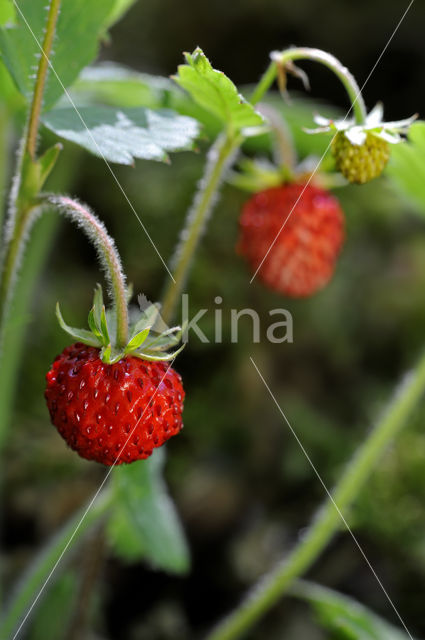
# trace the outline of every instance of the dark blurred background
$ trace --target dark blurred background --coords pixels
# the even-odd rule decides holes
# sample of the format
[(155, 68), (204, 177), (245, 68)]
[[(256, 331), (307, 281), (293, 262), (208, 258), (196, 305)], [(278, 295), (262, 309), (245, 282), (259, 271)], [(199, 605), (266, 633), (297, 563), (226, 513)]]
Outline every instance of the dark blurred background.
[[(194, 337), (177, 362), (187, 390), (184, 432), (167, 446), (167, 478), (192, 547), (192, 571), (186, 578), (172, 578), (142, 563), (127, 565), (109, 553), (101, 571), (93, 637), (127, 640), (161, 640), (196, 637), (236, 604), (248, 587), (295, 543), (324, 497), (320, 484), (251, 365), (249, 356), (253, 356), (328, 486), (336, 481), (351, 453), (364, 438), (403, 373), (414, 364), (425, 342), (425, 221), (405, 202), (385, 177), (363, 188), (350, 187), (335, 190), (347, 215), (347, 240), (334, 279), (325, 290), (309, 300), (292, 301), (265, 290), (257, 279), (250, 287), (248, 270), (235, 252), (238, 214), (247, 195), (227, 185), (198, 253), (188, 287), (192, 309), (211, 309), (199, 325), (212, 340), (214, 296), (223, 297), (224, 344), (202, 344)], [(201, 46), (214, 65), (241, 85), (255, 82), (268, 63), (268, 52), (294, 44), (321, 47), (339, 57), (363, 84), (407, 6), (405, 2), (236, 0), (205, 3), (189, 1), (145, 0), (136, 4), (114, 29), (100, 56), (146, 72), (169, 76), (182, 61), (182, 52)], [(84, 323), (95, 282), (100, 278), (94, 254), (72, 226), (62, 222), (35, 298), (27, 344), (32, 366), (22, 369), (13, 430), (8, 449), (7, 533), (3, 542), (9, 557), (8, 572), (13, 578), (39, 544), (85, 499), (93, 494), (104, 470), (76, 458), (50, 426), (42, 397), (44, 372), (68, 340), (55, 325), (54, 304), (59, 299), (71, 324)], [(409, 426), (383, 458), (349, 517), (358, 539), (413, 634), (425, 636), (423, 605), (425, 565), (425, 436), (422, 406)], [(168, 275), (102, 162), (66, 145), (70, 175), (66, 189), (89, 203), (103, 219), (118, 244), (130, 282), (152, 300), (159, 299)], [(117, 175), (165, 260), (170, 258), (205, 159), (202, 152), (173, 156), (171, 167), (139, 161), (134, 169), (117, 167)], [(383, 99), (387, 118), (394, 119), (425, 112), (423, 79), (425, 4), (416, 0), (364, 90), (368, 108)], [(310, 578), (354, 596), (396, 625), (396, 616), (349, 535), (341, 533), (310, 572)], [(288, 598), (275, 607), (248, 636), (253, 640), (316, 640), (326, 638), (307, 609)], [(294, 343), (281, 345), (253, 344), (249, 321), (243, 324), (238, 345), (230, 344), (229, 309), (256, 308), (267, 327), (269, 309), (284, 307), (294, 315)], [(306, 62), (314, 97), (346, 109), (346, 95), (330, 72)], [(293, 79), (289, 88), (301, 89)]]

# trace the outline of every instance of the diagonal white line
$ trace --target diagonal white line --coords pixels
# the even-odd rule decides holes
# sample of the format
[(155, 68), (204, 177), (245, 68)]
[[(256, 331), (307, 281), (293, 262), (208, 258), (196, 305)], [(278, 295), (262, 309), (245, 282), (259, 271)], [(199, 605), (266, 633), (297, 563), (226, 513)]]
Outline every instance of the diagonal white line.
[(151, 399), (144, 409), (142, 414), (129, 434), (128, 437), (114, 462), (110, 467), (105, 477), (98, 488), (78, 523), (48, 575), (20, 624), (12, 639), (16, 640), (22, 628), (45, 589), (50, 580), (71, 544), (78, 531), (106, 483), (114, 468), (118, 462), (131, 438), (144, 415), (147, 409), (151, 404), (157, 393), (160, 386), (174, 362), (175, 358), (173, 358), (156, 388)]
[(372, 565), (349, 525), (346, 519), (335, 501), (331, 493), (297, 434), (282, 409), (269, 386), (252, 357), (250, 357), (251, 362), (256, 370), (273, 401), (290, 430), (323, 488), (329, 499), (335, 508), (344, 525), (351, 536), (354, 542), (372, 573), (385, 596), (406, 632), (410, 640), (414, 640), (398, 610)]
[[(289, 212), (281, 227), (275, 237), (252, 277), (249, 284), (251, 284), (265, 261), (295, 209), (313, 178), (317, 172), (324, 158), (328, 152), (336, 135), (338, 135), (335, 132), (329, 143), (303, 188), (295, 203)], [(351, 113), (358, 99), (369, 80), (383, 56), (414, 2), (414, 0), (411, 0), (408, 6), (404, 12), (379, 56), (348, 110), (341, 122), (345, 122)]]
[(62, 82), (53, 65), (43, 49), (42, 45), (33, 31), (22, 11), (15, 0), (13, 0), (14, 5), (35, 41), (41, 53), (46, 60), (50, 68), (60, 85), (63, 91), (95, 146), (100, 156), (105, 163), (111, 175), (143, 230), (171, 279), (175, 282), (174, 278), (166, 263), (162, 257), (158, 249), (132, 203), (127, 195), (114, 171), (102, 151), (87, 125), (71, 96)]

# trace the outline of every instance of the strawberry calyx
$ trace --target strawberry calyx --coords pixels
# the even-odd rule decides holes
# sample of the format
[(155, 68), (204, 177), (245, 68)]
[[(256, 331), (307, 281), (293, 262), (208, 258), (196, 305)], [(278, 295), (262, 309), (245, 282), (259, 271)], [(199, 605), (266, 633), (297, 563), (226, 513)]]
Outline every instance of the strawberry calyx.
[(406, 134), (410, 126), (418, 117), (416, 114), (408, 118), (397, 121), (385, 122), (383, 119), (383, 107), (381, 103), (377, 103), (375, 107), (367, 114), (364, 123), (360, 124), (356, 123), (353, 119), (346, 118), (338, 120), (329, 119), (317, 114), (314, 116), (314, 120), (318, 127), (311, 129), (304, 129), (305, 133), (313, 134), (342, 132), (353, 146), (362, 146), (366, 141), (368, 133), (390, 144), (397, 144), (403, 141), (402, 135)]
[(182, 345), (174, 351), (168, 351), (180, 343), (182, 332), (182, 328), (178, 326), (172, 327), (161, 332), (155, 331), (155, 326), (159, 317), (160, 307), (158, 303), (152, 304), (141, 312), (133, 313), (129, 322), (128, 343), (122, 347), (118, 347), (111, 336), (115, 335), (116, 318), (114, 311), (106, 310), (103, 300), (102, 286), (98, 284), (94, 294), (93, 305), (88, 315), (88, 329), (75, 328), (68, 325), (63, 318), (59, 304), (56, 305), (56, 314), (59, 324), (63, 330), (75, 340), (89, 346), (95, 347), (100, 350), (99, 358), (106, 364), (114, 364), (126, 356), (131, 356), (150, 361), (168, 361), (173, 359), (181, 352), (185, 345)]

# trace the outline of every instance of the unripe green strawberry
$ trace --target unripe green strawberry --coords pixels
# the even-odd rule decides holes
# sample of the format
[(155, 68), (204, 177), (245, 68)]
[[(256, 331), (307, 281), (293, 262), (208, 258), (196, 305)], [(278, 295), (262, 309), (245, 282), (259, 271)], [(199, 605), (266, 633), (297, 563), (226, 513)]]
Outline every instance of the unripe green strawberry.
[(370, 132), (366, 132), (366, 139), (364, 143), (358, 145), (354, 144), (348, 139), (343, 131), (338, 131), (335, 136), (332, 142), (332, 151), (335, 158), (337, 168), (349, 182), (363, 184), (377, 177), (381, 174), (387, 163), (390, 155), (390, 148), (388, 142)]

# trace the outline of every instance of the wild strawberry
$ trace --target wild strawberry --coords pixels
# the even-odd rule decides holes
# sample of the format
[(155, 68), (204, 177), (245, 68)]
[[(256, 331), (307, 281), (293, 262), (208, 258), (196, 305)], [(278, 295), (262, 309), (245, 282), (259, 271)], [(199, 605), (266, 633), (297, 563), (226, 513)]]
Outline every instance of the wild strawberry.
[(305, 131), (312, 134), (329, 133), (334, 133), (331, 145), (337, 168), (349, 182), (363, 184), (379, 176), (387, 164), (390, 154), (390, 145), (402, 143), (402, 136), (408, 132), (409, 126), (413, 123), (417, 116), (397, 121), (387, 122), (383, 120), (383, 105), (379, 103), (365, 116), (363, 124), (345, 117), (341, 120), (329, 119), (317, 114), (314, 119), (318, 127), (314, 129)]
[(99, 349), (77, 343), (67, 347), (55, 360), (46, 377), (47, 385), (45, 395), (52, 422), (70, 447), (82, 457), (109, 465), (119, 464), (147, 458), (153, 450), (181, 430), (184, 392), (180, 375), (166, 363), (144, 361), (135, 357), (126, 357), (113, 364), (104, 364), (99, 357)]
[(332, 150), (337, 168), (349, 182), (354, 183), (363, 184), (381, 175), (390, 157), (390, 147), (388, 142), (370, 132), (367, 132), (365, 141), (361, 144), (355, 145), (348, 139), (343, 131), (339, 131), (335, 136), (332, 142)]
[(78, 341), (65, 349), (55, 360), (46, 377), (47, 384), (45, 395), (52, 422), (70, 447), (82, 457), (111, 466), (149, 457), (153, 450), (181, 430), (184, 392), (180, 375), (166, 362), (178, 353), (168, 354), (165, 350), (179, 342), (181, 331), (178, 326), (153, 336), (149, 333), (158, 316), (159, 308), (152, 304), (130, 328), (130, 339), (124, 348), (118, 349), (112, 345), (100, 286), (95, 293), (94, 305), (89, 315), (89, 324), (91, 331), (84, 329), (75, 329), (66, 325), (57, 306), (57, 314), (60, 325)]
[(335, 265), (344, 237), (344, 225), (343, 214), (338, 202), (329, 192), (311, 185), (290, 184), (267, 189), (256, 194), (244, 205), (240, 219), (240, 234), (238, 250), (248, 261), (254, 273), (258, 270), (258, 275), (270, 288), (292, 297), (303, 297), (311, 295), (326, 285), (333, 273)]

